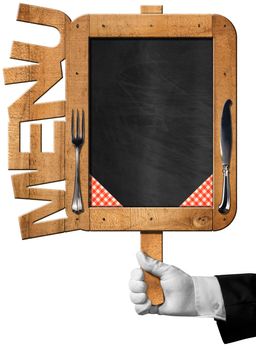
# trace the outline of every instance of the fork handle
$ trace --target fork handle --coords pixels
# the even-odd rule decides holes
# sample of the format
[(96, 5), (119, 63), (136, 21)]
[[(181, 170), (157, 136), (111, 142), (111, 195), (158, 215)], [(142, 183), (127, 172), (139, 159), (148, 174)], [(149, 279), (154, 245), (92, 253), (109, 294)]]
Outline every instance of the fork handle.
[(80, 149), (81, 148), (77, 147), (75, 149), (75, 176), (74, 191), (72, 203), (72, 211), (77, 214), (83, 212), (83, 207), (81, 190), (80, 177)]

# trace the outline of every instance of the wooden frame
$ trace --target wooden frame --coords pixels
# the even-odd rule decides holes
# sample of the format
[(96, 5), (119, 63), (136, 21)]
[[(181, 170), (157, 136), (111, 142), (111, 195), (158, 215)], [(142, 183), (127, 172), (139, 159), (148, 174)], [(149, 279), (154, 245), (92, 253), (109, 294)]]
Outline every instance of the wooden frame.
[[(89, 207), (88, 202), (88, 189), (84, 194), (84, 201), (87, 206), (84, 216), (89, 214), (89, 223), (86, 229), (93, 231), (98, 230), (145, 230), (167, 231), (174, 230), (217, 230), (223, 228), (229, 224), (235, 216), (236, 208), (236, 151), (235, 146), (232, 151), (231, 176), (232, 208), (228, 215), (219, 214), (218, 208), (221, 198), (221, 182), (216, 179), (222, 179), (222, 170), (219, 145), (220, 121), (223, 106), (228, 97), (233, 101), (232, 112), (234, 142), (236, 146), (236, 36), (233, 25), (225, 18), (221, 16), (199, 15), (148, 15), (143, 16), (139, 15), (90, 15), (88, 32), (82, 31), (88, 20), (88, 16), (82, 17), (73, 22), (71, 33), (81, 31), (77, 36), (77, 40), (72, 42), (73, 57), (77, 57), (78, 51), (84, 58), (88, 55), (86, 46), (80, 47), (80, 43), (86, 41), (90, 37), (176, 37), (196, 38), (203, 37), (213, 38), (214, 52), (214, 157), (214, 187), (215, 191), (213, 208), (111, 208)], [(70, 58), (69, 66), (83, 76), (87, 73), (88, 66)], [(73, 86), (71, 90), (71, 95), (67, 94), (67, 103), (73, 99), (73, 95), (78, 95), (78, 90)], [(82, 95), (78, 105), (87, 110), (87, 101)], [(66, 156), (68, 168), (72, 167), (73, 159)], [(71, 208), (70, 196), (66, 196), (66, 208)], [(82, 163), (86, 164), (88, 155), (85, 151), (82, 156)], [(67, 149), (71, 146), (68, 136), (66, 140)], [(73, 181), (73, 172), (69, 181)], [(67, 187), (67, 192), (74, 189)], [(87, 139), (90, 137), (87, 132)]]
[[(51, 200), (50, 204), (20, 218), (22, 237), (27, 238), (48, 234), (79, 229), (95, 231), (100, 230), (141, 230), (145, 231), (184, 230), (217, 230), (226, 227), (234, 218), (236, 211), (236, 34), (233, 25), (224, 17), (217, 15), (162, 15), (162, 7), (142, 7), (143, 15), (85, 15), (72, 22), (66, 15), (58, 11), (21, 4), (17, 20), (52, 26), (59, 30), (61, 37), (59, 45), (54, 48), (50, 48), (14, 42), (11, 57), (36, 63), (31, 66), (8, 68), (4, 71), (6, 84), (30, 81), (38, 82), (9, 108), (9, 169), (38, 169), (36, 173), (17, 175), (13, 177), (14, 190), (16, 198), (21, 198)], [(88, 41), (90, 37), (160, 37), (213, 38), (214, 54), (214, 208), (105, 208), (89, 207), (88, 202), (88, 78), (88, 66), (80, 61), (88, 62)], [(221, 185), (222, 171), (219, 147), (220, 121), (223, 104), (228, 97), (232, 100), (233, 144), (231, 166), (231, 184), (232, 200), (230, 213), (224, 215), (219, 213), (218, 208), (221, 198)], [(76, 216), (71, 210), (71, 200), (73, 191), (74, 171), (74, 151), (70, 137), (70, 121), (72, 108), (84, 109), (86, 116), (86, 139), (81, 155), (82, 160), (81, 175), (83, 186), (84, 213)], [(50, 154), (41, 152), (41, 130), (39, 126), (31, 126), (31, 153), (20, 152), (19, 124), (24, 121), (66, 116), (66, 122), (57, 122), (55, 127), (56, 137), (56, 151)], [(62, 77), (60, 63), (65, 57), (67, 70), (66, 101), (43, 104), (34, 103)], [(33, 188), (29, 186), (66, 179), (66, 192)], [(35, 223), (40, 219), (66, 207), (67, 218), (44, 223)], [(46, 168), (58, 163), (58, 171), (54, 175)]]

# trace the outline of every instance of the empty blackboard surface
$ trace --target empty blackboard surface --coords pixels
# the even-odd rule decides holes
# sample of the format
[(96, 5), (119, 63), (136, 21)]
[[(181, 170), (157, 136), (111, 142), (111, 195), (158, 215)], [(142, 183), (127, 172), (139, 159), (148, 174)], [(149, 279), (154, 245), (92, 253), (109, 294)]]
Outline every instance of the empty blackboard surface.
[(130, 39), (106, 38), (94, 39), (90, 40), (89, 55), (89, 94), (90, 104), (89, 108), (90, 142), (89, 156), (90, 162), (90, 174), (94, 177), (125, 207), (177, 207), (212, 174), (213, 158), (213, 64), (212, 39), (161, 39), (136, 38)]

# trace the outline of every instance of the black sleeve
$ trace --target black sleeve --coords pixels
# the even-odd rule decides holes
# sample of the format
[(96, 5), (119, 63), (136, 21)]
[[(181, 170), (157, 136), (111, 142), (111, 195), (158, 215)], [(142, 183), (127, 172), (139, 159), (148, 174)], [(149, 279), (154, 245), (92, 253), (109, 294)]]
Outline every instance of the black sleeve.
[(216, 276), (219, 282), (222, 292), (226, 313), (226, 321), (217, 320), (217, 324), (224, 344), (256, 336), (256, 274), (236, 274), (234, 275), (226, 275)]

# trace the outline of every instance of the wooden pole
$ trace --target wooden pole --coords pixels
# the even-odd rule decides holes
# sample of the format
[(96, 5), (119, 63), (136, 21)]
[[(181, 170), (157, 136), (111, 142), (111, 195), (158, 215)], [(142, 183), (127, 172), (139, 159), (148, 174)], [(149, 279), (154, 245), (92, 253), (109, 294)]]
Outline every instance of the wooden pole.
[(161, 5), (142, 5), (141, 8), (141, 14), (163, 14), (163, 6)]
[[(163, 235), (162, 231), (156, 231), (152, 232), (150, 231), (141, 231), (141, 251), (145, 253), (154, 259), (163, 260)], [(144, 272), (144, 279), (148, 286), (147, 293), (148, 297), (151, 301), (153, 305), (158, 305), (164, 303), (164, 297), (159, 278), (154, 276), (148, 272)]]
[[(141, 231), (141, 251), (145, 253), (151, 257), (162, 261), (163, 257), (163, 231), (151, 231), (153, 232), (145, 231)], [(156, 277), (149, 273), (144, 272), (144, 279), (148, 286), (147, 293), (148, 297), (151, 301), (153, 305), (158, 305), (164, 303), (164, 297), (159, 278)], [(163, 6), (151, 6), (145, 5), (141, 7), (141, 14), (163, 14)]]

